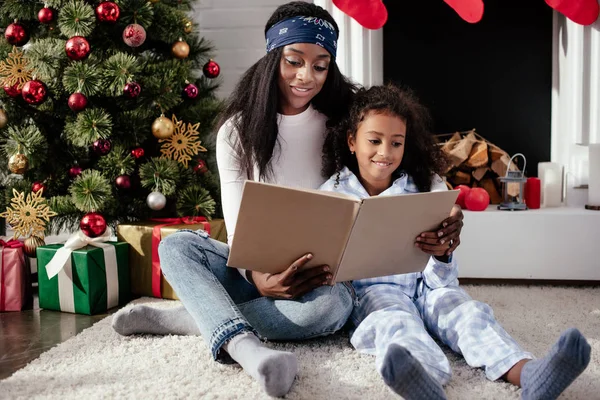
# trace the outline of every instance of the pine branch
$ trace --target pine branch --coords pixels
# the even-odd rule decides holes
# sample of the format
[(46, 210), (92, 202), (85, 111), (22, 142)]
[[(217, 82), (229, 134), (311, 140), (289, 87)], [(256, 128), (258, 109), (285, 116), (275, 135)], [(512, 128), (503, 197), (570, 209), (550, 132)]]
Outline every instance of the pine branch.
[(168, 6), (172, 7), (176, 7), (181, 10), (186, 11), (191, 11), (192, 9), (192, 4), (194, 0), (162, 0), (161, 3)]
[(105, 89), (105, 93), (110, 96), (118, 96), (122, 95), (125, 84), (134, 79), (135, 74), (139, 73), (141, 69), (141, 66), (139, 62), (134, 56), (123, 53), (117, 53), (106, 60), (103, 66), (103, 85)]
[(111, 197), (111, 186), (108, 180), (97, 170), (84, 170), (81, 175), (77, 177), (69, 189), (73, 203), (78, 210), (85, 212), (102, 211), (103, 206)]
[(127, 153), (123, 147), (119, 146), (115, 146), (108, 154), (100, 158), (97, 166), (102, 170), (103, 174), (113, 181), (120, 175), (130, 175), (135, 169), (135, 161), (131, 155)]
[(88, 36), (94, 29), (96, 22), (93, 7), (82, 0), (72, 0), (61, 8), (58, 14), (58, 26), (63, 34), (68, 37), (79, 36)]
[(61, 69), (61, 65), (67, 58), (65, 54), (65, 41), (63, 40), (48, 38), (44, 38), (32, 42), (28, 47), (26, 51), (26, 56), (35, 72), (37, 78), (45, 82), (51, 82), (56, 80), (60, 75)]
[(118, 23), (126, 25), (136, 23), (144, 27), (144, 29), (148, 31), (154, 20), (154, 9), (148, 0), (121, 0), (118, 2), (121, 9), (121, 14)]
[(177, 204), (177, 211), (180, 216), (203, 216), (210, 219), (215, 212), (215, 202), (211, 196), (209, 191), (199, 186), (187, 187), (178, 197)]
[(88, 97), (98, 94), (102, 89), (102, 75), (97, 64), (88, 62), (80, 62), (76, 63), (73, 63), (64, 70), (63, 79), (63, 84), (66, 92), (69, 93), (81, 92)]
[(20, 152), (28, 157), (29, 161), (29, 169), (35, 168), (43, 164), (46, 158), (48, 146), (46, 139), (35, 125), (28, 125), (17, 128), (13, 126), (9, 126), (6, 132), (6, 138), (3, 142), (2, 146), (2, 150), (6, 157), (9, 157)]
[(169, 43), (173, 43), (179, 39), (187, 36), (184, 30), (185, 26), (186, 14), (181, 10), (165, 4), (161, 1), (153, 4), (155, 14), (160, 16), (160, 18), (156, 18), (153, 23), (152, 29), (147, 31), (149, 40), (163, 41)]
[(39, 1), (33, 0), (5, 0), (0, 7), (0, 14), (8, 16), (11, 19), (26, 20), (30, 20), (34, 18), (37, 14), (39, 5)]
[(80, 112), (74, 122), (68, 122), (65, 126), (65, 132), (67, 139), (71, 141), (74, 146), (83, 147), (91, 145), (96, 140), (100, 138), (106, 138), (110, 137), (112, 130), (112, 120), (110, 115), (102, 109), (92, 108)]
[(140, 166), (139, 174), (141, 179), (141, 186), (151, 191), (158, 190), (166, 196), (173, 195), (175, 192), (180, 172), (180, 164), (174, 160), (163, 158), (156, 158), (156, 157)]

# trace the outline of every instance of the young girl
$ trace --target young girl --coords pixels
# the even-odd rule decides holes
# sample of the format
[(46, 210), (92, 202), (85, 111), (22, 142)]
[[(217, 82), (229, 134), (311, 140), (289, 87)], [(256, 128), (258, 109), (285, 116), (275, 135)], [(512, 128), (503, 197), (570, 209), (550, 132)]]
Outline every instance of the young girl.
[[(491, 380), (502, 378), (522, 388), (522, 397), (526, 399), (554, 399), (585, 369), (590, 359), (590, 345), (577, 329), (565, 331), (545, 358), (534, 361), (531, 354), (522, 350), (494, 318), (491, 308), (486, 304), (474, 300), (458, 286), (458, 272), (455, 257), (445, 255), (449, 242), (418, 238), (417, 245), (432, 256), (423, 272), (360, 280), (352, 282), (359, 300), (352, 313), (351, 320), (355, 328), (350, 341), (358, 351), (376, 355), (376, 367), (388, 386), (406, 399), (444, 399), (445, 395), (442, 386), (450, 380), (451, 372), (448, 360), (432, 336), (462, 355), (471, 367), (485, 367), (486, 376)], [(324, 148), (324, 174), (331, 177), (320, 189), (345, 193), (361, 198), (373, 196), (448, 190), (438, 174), (443, 170), (444, 158), (427, 130), (428, 114), (411, 93), (391, 86), (359, 90), (347, 118), (329, 131)]]

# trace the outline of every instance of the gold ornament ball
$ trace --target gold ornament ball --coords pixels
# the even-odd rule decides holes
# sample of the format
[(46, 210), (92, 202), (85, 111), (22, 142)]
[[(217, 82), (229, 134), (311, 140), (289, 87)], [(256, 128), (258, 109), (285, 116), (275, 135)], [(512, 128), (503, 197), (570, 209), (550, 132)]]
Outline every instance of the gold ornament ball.
[(191, 33), (193, 29), (193, 25), (192, 21), (186, 19), (185, 21), (184, 19), (184, 32), (187, 33)]
[(188, 44), (184, 41), (178, 41), (172, 45), (172, 53), (176, 58), (183, 59), (187, 58), (189, 54), (190, 50), (190, 48)]
[(19, 174), (23, 174), (27, 171), (28, 167), (28, 158), (24, 154), (18, 153), (10, 157), (8, 164), (9, 169), (12, 173)]
[(36, 251), (37, 247), (45, 245), (45, 243), (44, 239), (37, 236), (31, 236), (25, 240), (24, 243), (23, 250), (25, 254), (29, 257), (35, 258), (36, 256)]
[(173, 122), (169, 119), (163, 116), (161, 116), (154, 121), (152, 125), (152, 132), (155, 137), (159, 139), (166, 139), (172, 136), (174, 130), (174, 126)]
[(7, 124), (8, 120), (8, 118), (5, 111), (2, 109), (0, 109), (0, 129), (4, 128)]

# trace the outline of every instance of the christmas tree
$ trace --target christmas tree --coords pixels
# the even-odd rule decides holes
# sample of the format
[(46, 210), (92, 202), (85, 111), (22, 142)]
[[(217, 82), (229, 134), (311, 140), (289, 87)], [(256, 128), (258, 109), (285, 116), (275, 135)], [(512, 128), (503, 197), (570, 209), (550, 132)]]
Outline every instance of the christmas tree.
[[(83, 222), (91, 236), (103, 220), (109, 225), (147, 218), (185, 216), (213, 216), (220, 208), (214, 149), (213, 124), (222, 104), (214, 96), (220, 66), (209, 58), (212, 46), (197, 34), (191, 15), (194, 0), (125, 0), (107, 1), (71, 0), (0, 0), (0, 26), (5, 29), (0, 44), (0, 76), (4, 90), (0, 92), (0, 208), (8, 223), (24, 236), (42, 236), (43, 232), (73, 231)], [(31, 224), (28, 218), (39, 217), (47, 221), (54, 214), (47, 226), (41, 221)], [(30, 210), (45, 211), (32, 216)]]

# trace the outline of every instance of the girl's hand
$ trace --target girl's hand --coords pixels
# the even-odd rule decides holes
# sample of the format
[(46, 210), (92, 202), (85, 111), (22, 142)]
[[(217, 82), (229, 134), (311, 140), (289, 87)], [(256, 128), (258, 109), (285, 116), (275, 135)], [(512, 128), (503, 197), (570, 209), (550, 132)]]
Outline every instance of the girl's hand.
[(426, 253), (435, 256), (447, 256), (451, 255), (460, 243), (460, 233), (462, 229), (464, 216), (460, 207), (455, 204), (452, 209), (449, 217), (442, 222), (441, 228), (436, 231), (421, 233), (416, 239), (415, 246), (420, 248)]
[(293, 299), (301, 296), (321, 286), (331, 284), (332, 275), (330, 274), (328, 266), (320, 266), (303, 269), (301, 268), (312, 258), (312, 254), (307, 254), (298, 259), (287, 269), (281, 273), (275, 274), (264, 273), (253, 271), (248, 271), (248, 276), (259, 292), (263, 296), (281, 299)]

